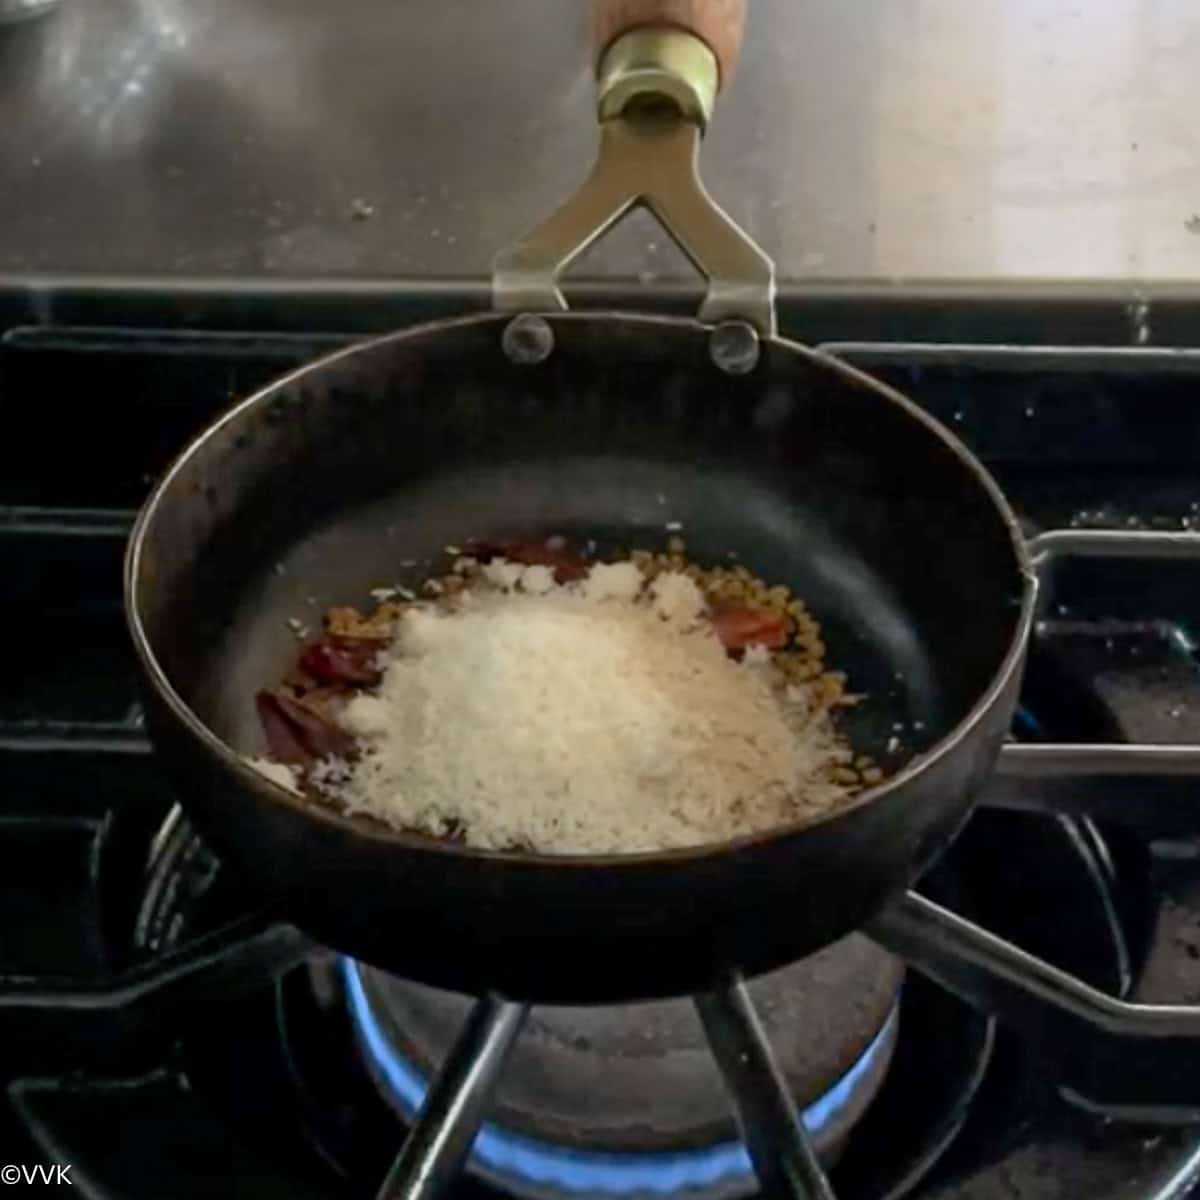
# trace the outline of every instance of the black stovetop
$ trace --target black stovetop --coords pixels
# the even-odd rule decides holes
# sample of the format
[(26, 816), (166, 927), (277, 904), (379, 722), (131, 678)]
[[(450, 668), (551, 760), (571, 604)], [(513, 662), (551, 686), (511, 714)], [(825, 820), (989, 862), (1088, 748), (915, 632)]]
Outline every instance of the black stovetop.
[[(90, 1197), (372, 1196), (403, 1136), (402, 1120), (382, 1094), (352, 1008), (352, 965), (275, 920), (194, 836), (159, 775), (142, 731), (136, 674), (121, 615), (119, 560), (133, 510), (172, 451), (233, 397), (350, 337), (300, 296), (277, 308), (225, 298), (218, 318), (200, 303), (116, 294), (44, 309), (35, 325), (14, 304), (0, 343), (0, 537), (10, 685), (0, 696), (0, 1165), (71, 1165), (71, 1187)], [(1177, 537), (1200, 526), (1200, 351), (987, 344), (972, 327), (973, 344), (895, 341), (895, 330), (955, 331), (954, 320), (873, 315), (840, 325), (851, 338), (829, 349), (883, 375), (958, 431), (986, 460), (1018, 507), (1030, 535), (1069, 531), (1043, 541), (1047, 587), (1013, 745), (961, 842), (920, 887), (921, 894), (1110, 996), (1150, 1004), (1200, 1005), (1200, 824), (1187, 801), (1200, 797), (1197, 757), (1160, 749), (1200, 745), (1200, 553)], [(915, 961), (901, 992), (895, 1055), (878, 1096), (843, 1148), (831, 1181), (840, 1200), (916, 1195), (947, 1200), (1184, 1198), (1200, 1165), (1200, 1013), (1179, 1013), (1147, 1039), (1122, 1023), (1128, 1010), (1102, 1014), (1053, 975), (1007, 990), (1002, 959), (964, 970), (947, 969), (924, 909), (910, 907), (871, 931)], [(444, 287), (394, 297), (387, 312), (418, 320), (472, 301)], [(782, 322), (801, 336), (812, 324), (785, 296)], [(1037, 322), (1023, 309), (1008, 327), (1034, 338)], [(476, 1195), (487, 1186), (469, 1177), (454, 1190)], [(837, 313), (821, 312), (821, 332), (835, 332)], [(927, 975), (974, 999), (970, 1006)]]

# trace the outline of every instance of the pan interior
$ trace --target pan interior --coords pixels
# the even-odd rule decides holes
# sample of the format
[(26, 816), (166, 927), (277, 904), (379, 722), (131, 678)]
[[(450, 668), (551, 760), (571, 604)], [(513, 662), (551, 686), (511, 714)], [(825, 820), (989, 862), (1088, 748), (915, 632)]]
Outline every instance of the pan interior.
[(894, 735), (917, 751), (949, 734), (984, 693), (1006, 657), (1018, 628), (1024, 584), (1007, 512), (969, 460), (907, 406), (827, 360), (784, 343), (770, 344), (753, 375), (731, 380), (710, 364), (704, 328), (692, 322), (611, 316), (553, 317), (557, 347), (547, 362), (534, 367), (510, 365), (499, 349), (503, 319), (486, 317), (395, 335), (310, 367), (247, 402), (189, 449), (150, 504), (133, 597), (150, 646), (178, 695), (206, 725), (241, 752), (262, 749), (251, 702), (257, 689), (279, 678), (296, 654), (295, 625), (316, 629), (325, 607), (363, 601), (372, 586), (419, 583), (446, 547), (471, 539), (558, 533), (598, 543), (601, 551), (662, 546), (677, 523), (695, 562), (741, 562), (767, 581), (788, 583), (823, 624), (831, 666), (848, 672), (851, 689), (869, 698), (847, 714), (852, 738), (864, 752), (881, 755)]

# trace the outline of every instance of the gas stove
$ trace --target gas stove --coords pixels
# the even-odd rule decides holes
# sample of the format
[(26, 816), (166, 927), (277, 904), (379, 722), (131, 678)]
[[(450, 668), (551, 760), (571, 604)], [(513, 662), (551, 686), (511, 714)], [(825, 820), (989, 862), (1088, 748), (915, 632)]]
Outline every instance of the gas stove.
[[(196, 836), (159, 773), (142, 727), (135, 666), (122, 623), (119, 564), (133, 511), (170, 455), (233, 396), (359, 335), (482, 305), (481, 289), (454, 285), (239, 288), (60, 284), (0, 291), (0, 392), (7, 434), (0, 446), (0, 547), (13, 681), (0, 700), (0, 1179), (46, 1179), (92, 1198), (463, 1196), (720, 1197), (754, 1194), (756, 1165), (782, 1194), (857, 1200), (1179, 1200), (1200, 1194), (1200, 620), (1200, 350), (1123, 344), (1148, 340), (1147, 314), (1095, 301), (783, 294), (782, 328), (888, 379), (956, 430), (995, 471), (1033, 538), (1044, 595), (1017, 723), (981, 806), (947, 858), (864, 930), (776, 974), (700, 998), (596, 1009), (533, 1008), (437, 992), (352, 961), (282, 922)], [(1161, 336), (1186, 343), (1186, 305), (1155, 313)], [(444, 1170), (454, 1144), (472, 1145), (463, 1171)], [(628, 303), (631, 297), (598, 286), (583, 302)], [(662, 294), (654, 302), (682, 309), (688, 297)]]

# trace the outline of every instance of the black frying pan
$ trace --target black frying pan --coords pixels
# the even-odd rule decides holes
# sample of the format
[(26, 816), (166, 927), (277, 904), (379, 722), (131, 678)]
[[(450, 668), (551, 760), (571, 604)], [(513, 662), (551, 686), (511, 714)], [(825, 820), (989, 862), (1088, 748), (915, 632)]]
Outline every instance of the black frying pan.
[[(281, 380), (233, 408), (185, 450), (153, 492), (135, 527), (127, 562), (126, 595), (131, 631), (149, 683), (151, 732), (186, 807), (205, 836), (315, 937), (381, 967), (442, 987), (547, 1002), (603, 1002), (702, 991), (732, 968), (753, 975), (815, 950), (858, 926), (942, 852), (964, 821), (1012, 720), (1035, 589), (1017, 522), (989, 475), (949, 433), (898, 394), (838, 362), (772, 335), (751, 290), (714, 276), (705, 312), (716, 322), (618, 314), (487, 315), (414, 328), (332, 355)], [(869, 700), (849, 717), (856, 746), (883, 759), (896, 725), (913, 752), (905, 767), (842, 811), (811, 824), (675, 852), (586, 858), (487, 852), (392, 830), (291, 795), (245, 765), (238, 753), (262, 750), (252, 698), (284, 674), (297, 650), (287, 619), (314, 620), (331, 604), (360, 602), (382, 579), (418, 583), (447, 543), (560, 533), (606, 546), (661, 546), (665, 520), (682, 521), (694, 560), (721, 562), (731, 550), (761, 578), (788, 583), (823, 623), (830, 659)], [(553, 268), (564, 254), (533, 237), (508, 256), (498, 276), (498, 302), (519, 309), (542, 291), (554, 308)], [(686, 138), (687, 123), (630, 117), (607, 122), (605, 155), (618, 143)], [(555, 261), (540, 282), (530, 267), (539, 252)], [(758, 328), (722, 321), (740, 305)], [(690, 249), (703, 238), (691, 227), (673, 230)], [(570, 206), (550, 221), (560, 241)]]

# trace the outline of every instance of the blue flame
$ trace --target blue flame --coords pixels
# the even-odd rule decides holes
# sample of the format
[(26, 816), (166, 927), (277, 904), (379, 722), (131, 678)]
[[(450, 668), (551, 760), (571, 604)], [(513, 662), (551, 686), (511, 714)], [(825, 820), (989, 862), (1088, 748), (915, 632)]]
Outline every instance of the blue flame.
[[(741, 1178), (751, 1182), (752, 1164), (742, 1141), (730, 1141), (687, 1152), (646, 1152), (612, 1153), (576, 1150), (533, 1139), (485, 1122), (476, 1138), (471, 1156), (487, 1170), (569, 1193), (616, 1196), (644, 1193), (667, 1194)], [(354, 961), (343, 957), (340, 963), (350, 1011), (368, 1053), (405, 1113), (411, 1117), (422, 1105), (428, 1084), (419, 1072), (396, 1053), (385, 1036), (371, 1008)], [(860, 1081), (887, 1045), (899, 1018), (896, 1006), (872, 1042), (837, 1084), (800, 1114), (807, 1130), (813, 1136), (837, 1118), (852, 1098)]]
[(1044, 726), (1031, 709), (1025, 705), (1018, 705), (1012, 727), (1012, 731), (1019, 739), (1029, 739), (1042, 740), (1045, 736)]

